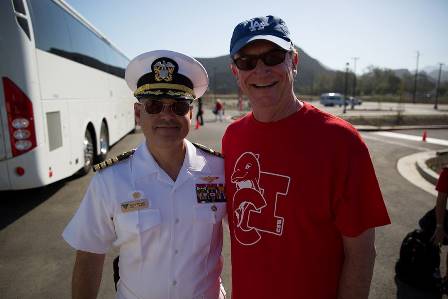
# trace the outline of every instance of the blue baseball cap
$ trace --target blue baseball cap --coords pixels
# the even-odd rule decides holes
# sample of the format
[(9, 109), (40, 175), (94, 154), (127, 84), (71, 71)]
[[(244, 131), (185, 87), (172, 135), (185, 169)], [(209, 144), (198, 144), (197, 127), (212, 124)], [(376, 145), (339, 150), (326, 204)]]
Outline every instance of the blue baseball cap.
[(290, 34), (285, 22), (281, 18), (270, 15), (263, 17), (258, 17), (239, 23), (234, 29), (230, 44), (230, 55), (232, 56), (238, 52), (242, 48), (249, 43), (255, 40), (266, 40), (271, 42), (286, 50), (290, 50), (293, 46), (290, 38)]

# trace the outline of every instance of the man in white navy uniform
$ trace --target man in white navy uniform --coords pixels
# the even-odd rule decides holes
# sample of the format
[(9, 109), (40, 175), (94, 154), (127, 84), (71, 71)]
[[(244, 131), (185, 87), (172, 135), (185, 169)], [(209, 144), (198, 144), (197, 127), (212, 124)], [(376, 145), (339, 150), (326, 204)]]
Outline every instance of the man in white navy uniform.
[(119, 247), (120, 252), (119, 265), (120, 278), (116, 298), (138, 299), (201, 298), (226, 298), (220, 282), (220, 275), (222, 268), (222, 220), (225, 215), (224, 178), (223, 159), (215, 152), (199, 145), (194, 145), (185, 139), (189, 131), (192, 115), (192, 102), (203, 95), (208, 85), (208, 77), (204, 68), (197, 60), (177, 52), (161, 50), (141, 54), (130, 62), (126, 70), (125, 79), (138, 101), (134, 106), (136, 118), (146, 139), (134, 150), (95, 166), (99, 171), (93, 178), (79, 209), (63, 233), (64, 239), (77, 250), (72, 282), (72, 298), (96, 298), (100, 283), (105, 255), (112, 245)]

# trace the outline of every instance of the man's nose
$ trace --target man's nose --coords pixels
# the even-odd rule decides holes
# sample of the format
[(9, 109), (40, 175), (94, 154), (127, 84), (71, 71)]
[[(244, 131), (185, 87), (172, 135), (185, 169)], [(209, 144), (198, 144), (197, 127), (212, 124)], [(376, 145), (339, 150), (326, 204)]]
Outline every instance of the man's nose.
[(270, 70), (271, 67), (266, 65), (262, 60), (263, 59), (258, 59), (254, 70), (258, 72), (264, 72), (268, 70)]

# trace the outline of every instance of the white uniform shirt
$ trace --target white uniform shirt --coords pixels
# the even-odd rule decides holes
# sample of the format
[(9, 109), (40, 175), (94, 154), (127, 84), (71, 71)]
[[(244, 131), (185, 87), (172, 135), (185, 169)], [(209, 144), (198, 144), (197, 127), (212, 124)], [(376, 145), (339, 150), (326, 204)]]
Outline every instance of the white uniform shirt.
[[(206, 203), (199, 203), (197, 199), (196, 184), (224, 184), (224, 160), (198, 149), (186, 140), (186, 153), (183, 165), (175, 182), (159, 167), (143, 142), (131, 157), (107, 168), (95, 175), (77, 212), (63, 233), (63, 238), (73, 247), (78, 250), (102, 254), (108, 251), (114, 245), (120, 248), (120, 280), (116, 298), (132, 299), (137, 298), (158, 298), (162, 299), (175, 298), (220, 298), (220, 275), (222, 268), (222, 260), (221, 253), (223, 240), (222, 219), (226, 212), (226, 202)], [(148, 208), (123, 212), (122, 203), (135, 201), (135, 192), (148, 202)]]

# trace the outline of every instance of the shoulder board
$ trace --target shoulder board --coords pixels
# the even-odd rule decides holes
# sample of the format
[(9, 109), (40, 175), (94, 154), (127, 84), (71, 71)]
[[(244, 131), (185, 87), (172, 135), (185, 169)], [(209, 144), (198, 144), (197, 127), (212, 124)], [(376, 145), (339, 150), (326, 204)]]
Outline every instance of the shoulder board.
[(197, 148), (198, 148), (212, 155), (223, 158), (223, 155), (221, 153), (214, 151), (214, 150), (207, 147), (201, 144), (197, 143), (193, 143), (195, 142), (191, 143)]
[(96, 172), (96, 171), (104, 169), (116, 163), (124, 160), (130, 157), (134, 154), (135, 150), (136, 149), (132, 149), (132, 150), (123, 153), (113, 158), (108, 159), (100, 163), (94, 165), (93, 167), (93, 171)]

